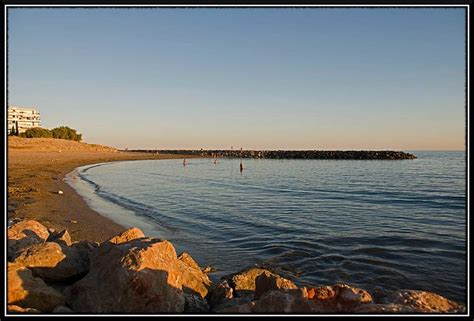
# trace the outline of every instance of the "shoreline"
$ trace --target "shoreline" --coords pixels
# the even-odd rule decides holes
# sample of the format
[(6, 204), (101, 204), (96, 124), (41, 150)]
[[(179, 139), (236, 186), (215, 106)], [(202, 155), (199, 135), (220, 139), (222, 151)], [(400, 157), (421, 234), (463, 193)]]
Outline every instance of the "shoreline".
[[(93, 210), (82, 197), (66, 181), (66, 175), (72, 172), (78, 167), (116, 161), (151, 160), (188, 158), (197, 157), (193, 155), (158, 155), (146, 153), (122, 152), (107, 147), (54, 139), (14, 139), (8, 138), (8, 189), (7, 220), (24, 219), (34, 219), (49, 228), (57, 230), (68, 230), (74, 240), (87, 240), (95, 242), (102, 242), (124, 230), (123, 226)], [(45, 143), (50, 145), (46, 148), (42, 148)], [(24, 142), (28, 146), (20, 146)], [(57, 194), (60, 190), (64, 194)]]
[[(129, 305), (126, 309), (131, 312), (244, 313), (360, 313), (459, 313), (465, 311), (464, 306), (433, 293), (415, 290), (398, 290), (385, 303), (364, 290), (343, 284), (298, 287), (291, 281), (260, 267), (253, 267), (225, 276), (221, 280), (211, 281), (207, 275), (212, 268), (201, 268), (186, 251), (178, 255), (169, 241), (143, 237), (148, 234), (134, 227), (124, 232), (126, 228), (92, 209), (85, 199), (67, 181), (68, 174), (73, 173), (80, 167), (117, 161), (150, 160), (193, 158), (193, 155), (162, 155), (132, 152), (120, 152), (111, 148), (53, 139), (27, 139), (21, 140), (9, 138), (8, 155), (8, 224), (13, 223), (12, 231), (8, 231), (9, 247), (23, 241), (38, 243), (21, 230), (21, 224), (33, 224), (25, 221), (15, 224), (17, 220), (35, 220), (44, 226), (42, 243), (30, 246), (34, 251), (18, 252), (20, 259), (8, 264), (9, 282), (9, 311), (15, 313), (34, 313), (43, 312), (64, 313), (79, 312), (104, 312), (100, 306), (102, 301), (116, 304), (122, 300), (108, 297), (101, 292), (103, 286), (110, 288), (121, 287), (123, 293), (131, 293), (135, 302), (148, 302), (147, 292), (129, 292), (130, 282), (138, 277), (149, 278), (150, 285), (162, 280), (161, 276), (140, 273), (141, 269), (135, 266), (128, 267), (125, 258), (143, 254), (142, 260), (137, 261), (145, 267), (155, 262), (154, 257), (162, 255), (166, 264), (155, 268), (169, 270), (170, 275), (178, 275), (184, 284), (177, 282), (175, 286), (185, 292), (178, 292), (178, 298), (163, 301), (174, 305), (171, 310), (167, 310), (156, 301), (156, 306)], [(44, 287), (37, 284), (30, 286), (30, 278), (37, 280), (41, 273), (46, 273), (45, 279), (56, 278), (63, 283), (57, 287), (49, 287), (49, 283), (45, 284), (49, 291), (56, 291), (57, 301), (45, 308), (43, 300), (38, 302), (17, 300), (16, 295), (23, 292), (32, 293), (45, 291)], [(50, 247), (55, 247), (67, 256), (86, 251), (80, 257), (87, 258), (84, 264), (63, 270), (59, 263), (64, 257), (54, 258)], [(121, 251), (119, 243), (130, 243), (138, 247), (109, 258), (103, 250)], [(170, 283), (163, 288), (151, 287), (148, 291), (153, 292), (153, 299), (167, 293)], [(107, 272), (107, 280), (95, 279), (110, 269), (110, 264), (114, 265), (114, 273)], [(56, 274), (56, 269), (60, 272), (74, 272), (74, 278)], [(123, 311), (120, 304), (111, 306), (109, 312)], [(117, 278), (125, 270), (132, 279)], [(87, 300), (90, 292), (98, 297), (93, 300)], [(31, 269), (33, 276), (25, 275), (24, 269)], [(416, 301), (414, 305), (405, 302), (406, 298)], [(162, 254), (163, 246), (170, 251), (167, 255)], [(44, 261), (44, 258), (60, 260), (56, 262)], [(98, 260), (97, 264), (91, 265), (89, 260)], [(69, 264), (75, 260), (64, 260), (64, 264)], [(194, 291), (186, 292), (187, 285)], [(81, 290), (83, 285), (91, 289)], [(23, 234), (23, 239), (14, 239)], [(21, 146), (26, 143), (32, 146)]]
[[(155, 235), (154, 228), (149, 222), (134, 211), (112, 201), (102, 197), (95, 192), (94, 184), (82, 177), (81, 176), (81, 171), (90, 168), (98, 166), (106, 166), (109, 164), (115, 163), (115, 161), (82, 165), (84, 166), (77, 167), (72, 171), (66, 174), (64, 180), (86, 203), (88, 207), (99, 215), (109, 220), (122, 227), (122, 231), (134, 227), (138, 227), (147, 235)], [(121, 160), (117, 162), (128, 161), (126, 160)], [(142, 159), (137, 159), (138, 161)]]

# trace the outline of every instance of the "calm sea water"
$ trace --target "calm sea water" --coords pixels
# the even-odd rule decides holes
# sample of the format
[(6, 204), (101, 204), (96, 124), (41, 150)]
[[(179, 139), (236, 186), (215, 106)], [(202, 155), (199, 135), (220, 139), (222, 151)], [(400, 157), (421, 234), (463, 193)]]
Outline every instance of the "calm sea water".
[(347, 283), (362, 287), (377, 295), (404, 288), (432, 291), (458, 301), (466, 301), (466, 210), (465, 152), (414, 152), (419, 159), (392, 161), (325, 160), (244, 160), (244, 172), (239, 172), (239, 160), (220, 159), (217, 165), (210, 159), (188, 159), (188, 165), (183, 167), (182, 160), (137, 161), (112, 163), (82, 167), (78, 170), (82, 179), (71, 182), (96, 210), (124, 225), (138, 225), (146, 229), (146, 234), (168, 239), (176, 246), (178, 252), (186, 250), (203, 266), (210, 264), (218, 270), (211, 277), (215, 279), (253, 264), (261, 264), (279, 269), (286, 277), (295, 278), (298, 285)]

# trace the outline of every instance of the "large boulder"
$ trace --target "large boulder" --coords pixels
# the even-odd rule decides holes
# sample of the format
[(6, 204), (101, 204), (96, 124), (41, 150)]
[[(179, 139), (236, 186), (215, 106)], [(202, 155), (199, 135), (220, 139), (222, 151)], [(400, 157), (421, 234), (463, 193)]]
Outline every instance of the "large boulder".
[(203, 273), (201, 269), (195, 260), (187, 253), (183, 252), (178, 258), (177, 264), (181, 272), (181, 280), (184, 291), (193, 294), (198, 294), (202, 298), (206, 297), (209, 288), (211, 284), (211, 282), (207, 274)]
[(373, 300), (372, 296), (365, 290), (359, 288), (344, 284), (337, 284), (332, 287), (335, 292), (339, 302), (341, 302), (344, 304), (353, 304), (358, 305), (362, 304), (371, 303)]
[(23, 220), (9, 226), (7, 233), (8, 239), (8, 246), (7, 255), (9, 260), (12, 260), (23, 250), (34, 244), (39, 244), (44, 242), (48, 239), (49, 235), (48, 229), (44, 226), (38, 222), (33, 220)]
[(465, 312), (466, 308), (464, 305), (450, 300), (437, 294), (425, 291), (411, 290), (399, 290), (388, 296), (385, 300), (387, 304), (397, 304), (409, 309), (413, 309), (420, 313), (460, 313)]
[(111, 242), (105, 242), (101, 244), (92, 258), (89, 272), (84, 278), (77, 282), (65, 291), (68, 303), (75, 312), (102, 313), (161, 313), (165, 312), (180, 313), (184, 311), (185, 299), (182, 287), (182, 274), (173, 245), (169, 241), (152, 238), (139, 238), (127, 242), (115, 244)]
[(264, 271), (264, 272), (257, 276), (255, 280), (255, 286), (256, 284), (255, 293), (255, 300), (260, 299), (261, 295), (268, 291), (282, 289), (297, 289), (297, 286), (293, 282), (278, 275), (272, 273), (268, 271)]
[(42, 279), (34, 277), (31, 271), (19, 263), (8, 263), (8, 305), (15, 305), (24, 308), (29, 308), (36, 309), (43, 312), (50, 312), (56, 307), (65, 303), (65, 299), (63, 295), (51, 287), (47, 286)]
[(185, 264), (186, 265), (190, 268), (196, 270), (201, 270), (197, 262), (192, 258), (190, 254), (186, 252), (182, 252), (178, 257), (178, 260)]
[(81, 258), (87, 265), (89, 267), (91, 261), (96, 249), (97, 249), (100, 244), (98, 243), (85, 240), (75, 242), (71, 244), (71, 249), (75, 250)]
[(305, 287), (300, 289), (283, 289), (268, 291), (263, 294), (260, 299), (256, 301), (252, 311), (258, 313), (311, 313), (312, 311), (309, 300), (307, 298), (307, 292)]
[(255, 281), (258, 276), (265, 272), (272, 273), (265, 269), (257, 267), (252, 267), (240, 271), (234, 274), (228, 275), (223, 277), (223, 279), (227, 280), (229, 284), (234, 290), (234, 296), (241, 297), (253, 297), (255, 289), (256, 289), (256, 285)]
[(144, 234), (140, 229), (136, 227), (132, 227), (132, 228), (126, 230), (120, 234), (109, 239), (108, 242), (115, 243), (113, 244), (118, 244), (130, 241), (135, 239), (144, 238), (145, 236)]
[(22, 264), (28, 268), (37, 276), (43, 279), (43, 280), (52, 282), (73, 280), (86, 274), (89, 268), (89, 262), (81, 255), (77, 249), (65, 246), (55, 242), (44, 242), (46, 243), (32, 245), (24, 251), (16, 258), (15, 262)]

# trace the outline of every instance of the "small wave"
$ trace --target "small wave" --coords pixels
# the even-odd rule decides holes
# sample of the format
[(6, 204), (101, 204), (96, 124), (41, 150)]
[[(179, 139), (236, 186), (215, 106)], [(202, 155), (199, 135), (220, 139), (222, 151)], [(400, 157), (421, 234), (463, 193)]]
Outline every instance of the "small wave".
[[(396, 168), (387, 163), (352, 163), (314, 162), (299, 163), (293, 169), (291, 161), (284, 164), (291, 172), (290, 178), (283, 175), (278, 164), (262, 162), (242, 176), (224, 170), (225, 159), (217, 166), (208, 166), (209, 160), (194, 160), (191, 169), (182, 172), (174, 162), (124, 164), (115, 172), (112, 167), (102, 171), (98, 164), (95, 171), (83, 172), (80, 178), (97, 188), (96, 195), (120, 205), (174, 232), (169, 234), (178, 247), (196, 249), (196, 257), (204, 258), (222, 271), (234, 272), (235, 266), (256, 261), (301, 272), (301, 281), (307, 282), (340, 281), (370, 288), (379, 282), (384, 282), (382, 289), (389, 289), (412, 284), (422, 285), (434, 278), (438, 280), (432, 289), (441, 289), (450, 282), (457, 284), (452, 293), (462, 298), (462, 283), (457, 276), (462, 274), (466, 245), (463, 241), (465, 224), (466, 197), (461, 193), (463, 185), (446, 173), (431, 175), (428, 168), (418, 176), (419, 171), (424, 170), (422, 157), (416, 163), (398, 164)], [(127, 178), (131, 171), (123, 169), (133, 169), (135, 189), (131, 194), (130, 182)]]
[(241, 183), (230, 180), (220, 180), (198, 177), (177, 177), (169, 175), (157, 173), (149, 173), (149, 174), (183, 182), (205, 182), (209, 184), (208, 186), (217, 186), (224, 187), (228, 190), (257, 190), (261, 191), (285, 194), (289, 194), (293, 197), (308, 195), (313, 195), (318, 197), (319, 199), (351, 201), (379, 205), (415, 205), (418, 207), (447, 208), (456, 209), (463, 209), (466, 205), (466, 198), (463, 196), (442, 195), (430, 193), (423, 193), (395, 191), (378, 191), (372, 190), (354, 191), (346, 190), (322, 189), (314, 188), (310, 190), (306, 189), (294, 189), (287, 187), (275, 187), (264, 185), (258, 185), (245, 183)]

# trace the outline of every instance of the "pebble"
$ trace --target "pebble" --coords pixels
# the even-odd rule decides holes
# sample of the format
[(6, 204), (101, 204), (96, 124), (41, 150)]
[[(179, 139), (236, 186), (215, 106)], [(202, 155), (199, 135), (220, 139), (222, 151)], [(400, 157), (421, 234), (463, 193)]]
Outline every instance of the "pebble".
[(59, 194), (63, 194), (63, 191), (59, 190), (58, 193)]

